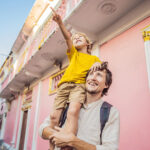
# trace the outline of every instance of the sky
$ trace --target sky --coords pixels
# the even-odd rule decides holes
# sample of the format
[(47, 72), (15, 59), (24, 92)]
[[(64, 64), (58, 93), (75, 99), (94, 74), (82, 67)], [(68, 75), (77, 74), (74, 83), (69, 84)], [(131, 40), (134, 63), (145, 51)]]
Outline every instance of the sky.
[(2, 0), (0, 6), (0, 67), (2, 66), (5, 60), (9, 54), (14, 43), (18, 35), (24, 24), (27, 17), (28, 16), (31, 9), (35, 1), (36, 0)]

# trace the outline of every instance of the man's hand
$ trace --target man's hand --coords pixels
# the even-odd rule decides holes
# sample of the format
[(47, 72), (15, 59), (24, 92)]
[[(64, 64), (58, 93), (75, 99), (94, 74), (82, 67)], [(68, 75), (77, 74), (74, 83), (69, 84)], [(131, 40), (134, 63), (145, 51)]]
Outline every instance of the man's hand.
[(94, 63), (90, 69), (92, 73), (94, 71), (95, 73), (95, 71), (100, 69), (101, 67), (101, 63), (99, 62), (95, 62), (97, 63)]
[(43, 130), (42, 137), (45, 139), (49, 139), (49, 136), (55, 133), (56, 131), (50, 127), (48, 126), (49, 127), (45, 127)]
[(51, 6), (50, 8), (52, 9), (53, 15), (53, 19), (58, 25), (62, 24), (62, 20), (60, 15), (58, 14), (57, 13)]
[(58, 130), (52, 134), (49, 138), (51, 140), (52, 140), (53, 143), (58, 147), (60, 147), (71, 146), (70, 142), (74, 140), (75, 136), (73, 133), (67, 132), (62, 129), (63, 128), (55, 127), (55, 130)]

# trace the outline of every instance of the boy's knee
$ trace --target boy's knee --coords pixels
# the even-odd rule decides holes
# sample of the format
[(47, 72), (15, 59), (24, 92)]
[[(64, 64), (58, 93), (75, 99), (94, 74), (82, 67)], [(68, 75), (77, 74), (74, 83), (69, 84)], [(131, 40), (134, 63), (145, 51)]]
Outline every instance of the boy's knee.
[(55, 123), (58, 123), (59, 122), (59, 118), (56, 113), (54, 113), (54, 112), (50, 114), (50, 120)]
[(56, 113), (51, 113), (50, 115), (50, 119), (53, 120), (55, 120), (57, 118), (55, 114)]
[(54, 111), (50, 113), (50, 120), (54, 123), (58, 123), (59, 121), (62, 110), (60, 109), (61, 110)]

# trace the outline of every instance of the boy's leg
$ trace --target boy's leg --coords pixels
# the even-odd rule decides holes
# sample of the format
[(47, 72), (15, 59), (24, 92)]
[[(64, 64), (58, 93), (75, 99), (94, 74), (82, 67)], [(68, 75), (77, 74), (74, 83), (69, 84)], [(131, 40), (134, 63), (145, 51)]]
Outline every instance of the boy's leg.
[(74, 88), (71, 91), (69, 97), (69, 104), (70, 102), (67, 114), (67, 118), (65, 124), (65, 130), (68, 130), (66, 131), (71, 132), (75, 134), (76, 135), (78, 127), (78, 118), (80, 110), (80, 109), (82, 105), (85, 101), (85, 84), (74, 84)]
[(76, 135), (78, 127), (78, 118), (81, 106), (81, 103), (77, 102), (70, 102), (69, 107), (67, 114), (67, 118), (65, 123), (64, 130), (66, 130), (66, 131), (74, 133)]
[(50, 127), (53, 128), (55, 127), (53, 126), (58, 126), (59, 124), (59, 120), (63, 109), (54, 109), (52, 113), (51, 111), (50, 118)]
[[(68, 132), (71, 132), (75, 134), (75, 135), (77, 134), (78, 124), (78, 118), (80, 110), (82, 104), (78, 102), (70, 102), (67, 114), (67, 118), (63, 129)], [(60, 149), (62, 150), (72, 150), (72, 148), (70, 147), (66, 147), (64, 148)]]
[[(82, 105), (85, 101), (85, 84), (73, 84), (75, 85), (71, 85), (75, 87), (70, 91), (69, 100), (69, 104), (70, 102), (67, 114), (67, 118), (65, 123), (64, 130), (70, 132), (74, 133), (75, 135), (77, 134), (78, 124), (78, 118), (80, 110), (80, 109)], [(68, 147), (64, 149), (62, 150), (71, 150)]]
[[(58, 126), (59, 124), (59, 120), (63, 109), (66, 103), (69, 96), (69, 90), (66, 89), (70, 89), (69, 88), (67, 83), (65, 83), (63, 84), (59, 87), (57, 91), (57, 95), (54, 102), (53, 106), (53, 110), (50, 115), (50, 127), (53, 128), (55, 127), (53, 126)], [(51, 142), (50, 140), (50, 150), (53, 150), (54, 148), (54, 146)]]
[[(53, 130), (54, 128), (54, 127), (59, 125), (59, 120), (63, 109), (57, 109), (59, 110), (54, 109), (52, 113), (51, 111), (50, 118), (50, 126)], [(54, 150), (54, 146), (55, 147), (53, 143), (50, 141), (49, 145), (50, 143), (50, 150)]]

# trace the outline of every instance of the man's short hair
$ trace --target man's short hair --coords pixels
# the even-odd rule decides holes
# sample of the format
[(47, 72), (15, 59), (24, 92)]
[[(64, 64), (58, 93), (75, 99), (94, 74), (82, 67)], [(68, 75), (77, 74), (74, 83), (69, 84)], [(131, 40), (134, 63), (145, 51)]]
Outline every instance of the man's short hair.
[[(112, 74), (110, 70), (108, 68), (108, 62), (102, 62), (101, 66), (95, 69), (97, 70), (94, 71), (104, 71), (105, 69), (106, 75), (106, 79), (105, 84), (107, 87), (108, 88), (104, 88), (102, 92), (102, 95), (100, 96), (107, 95), (108, 90), (109, 88), (112, 83)], [(87, 73), (86, 78), (87, 78), (90, 71), (91, 71), (90, 69)]]

